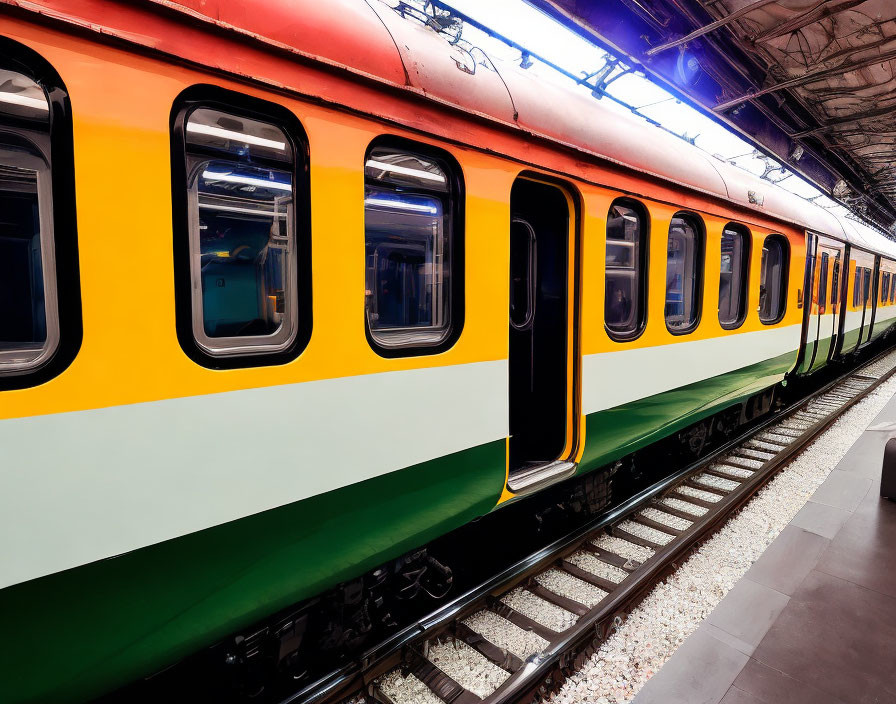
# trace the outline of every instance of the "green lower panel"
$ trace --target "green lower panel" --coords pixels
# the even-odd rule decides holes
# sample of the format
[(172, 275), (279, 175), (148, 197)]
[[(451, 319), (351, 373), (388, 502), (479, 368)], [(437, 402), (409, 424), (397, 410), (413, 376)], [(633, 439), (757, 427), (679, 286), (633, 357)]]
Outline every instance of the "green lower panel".
[(797, 355), (795, 351), (712, 378), (630, 403), (588, 415), (586, 419), (586, 444), (579, 471), (587, 472), (629, 454), (713, 414), (781, 381), (785, 373), (794, 367)]
[(872, 340), (887, 332), (893, 325), (896, 319), (892, 318), (882, 321), (876, 321), (873, 327), (872, 336)]
[(152, 672), (278, 610), (363, 573), (493, 509), (505, 482), (505, 443), (503, 439), (266, 512), (119, 556), (0, 590), (0, 702), (83, 700)]
[(867, 330), (863, 328), (856, 328), (856, 329), (844, 332), (843, 340), (843, 344), (841, 348), (841, 354), (847, 354), (854, 351), (859, 340), (860, 335), (864, 329), (867, 334)]

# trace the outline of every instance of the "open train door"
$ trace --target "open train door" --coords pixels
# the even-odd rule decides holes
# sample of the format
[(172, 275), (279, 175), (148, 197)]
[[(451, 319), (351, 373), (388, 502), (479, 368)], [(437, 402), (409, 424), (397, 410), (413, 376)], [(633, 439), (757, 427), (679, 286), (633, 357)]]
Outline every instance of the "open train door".
[(808, 243), (808, 255), (812, 264), (810, 294), (806, 296), (807, 318), (806, 346), (801, 366), (801, 373), (808, 373), (819, 369), (827, 364), (835, 353), (839, 328), (839, 313), (842, 302), (842, 292), (843, 264), (845, 260), (845, 245), (833, 239), (811, 233)]
[(578, 204), (567, 187), (534, 174), (519, 176), (511, 189), (510, 256), (509, 366), (509, 426), (507, 490), (515, 494), (528, 492), (575, 474), (580, 436), (580, 373), (581, 363), (579, 347)]

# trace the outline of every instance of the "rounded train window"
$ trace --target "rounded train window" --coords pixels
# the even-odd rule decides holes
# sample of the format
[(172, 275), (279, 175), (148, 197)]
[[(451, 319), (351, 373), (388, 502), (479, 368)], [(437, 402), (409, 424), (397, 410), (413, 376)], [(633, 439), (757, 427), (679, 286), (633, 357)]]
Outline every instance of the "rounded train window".
[(62, 371), (74, 359), (81, 341), (81, 317), (73, 189), (73, 169), (71, 153), (71, 120), (66, 93), (56, 72), (31, 50), (0, 37), (0, 215), (0, 389), (20, 388), (41, 383)]
[(761, 262), (759, 316), (761, 322), (765, 324), (774, 324), (781, 320), (786, 308), (786, 301), (789, 247), (786, 239), (779, 235), (770, 235), (764, 239)]
[(370, 148), (365, 161), (365, 317), (368, 340), (377, 352), (386, 356), (394, 356), (437, 352), (452, 344), (460, 329), (462, 310), (460, 295), (462, 289), (459, 178), (459, 168), (447, 155), (420, 145), (385, 142)]
[(183, 179), (180, 196), (183, 200), (179, 259), (183, 273), (179, 288), (179, 335), (181, 342), (197, 361), (211, 367), (281, 363), (295, 357), (310, 332), (310, 259), (308, 255), (307, 228), (308, 213), (306, 163), (301, 134), (297, 121), (280, 107), (227, 92), (202, 97), (180, 111), (183, 143)]
[(739, 327), (744, 321), (746, 314), (750, 249), (750, 235), (747, 229), (730, 223), (723, 230), (721, 241), (721, 248), (718, 315), (720, 324), (723, 328), (732, 329)]
[(612, 204), (607, 217), (605, 264), (605, 304), (604, 313), (605, 327), (612, 338), (619, 340), (633, 339), (641, 332), (646, 322), (647, 276), (647, 254), (648, 218), (645, 210), (638, 202), (621, 198)]
[(680, 334), (691, 332), (699, 324), (700, 304), (700, 289), (703, 264), (703, 234), (702, 223), (697, 216), (682, 213), (673, 217), (670, 223), (667, 251), (665, 314), (666, 325), (670, 332)]

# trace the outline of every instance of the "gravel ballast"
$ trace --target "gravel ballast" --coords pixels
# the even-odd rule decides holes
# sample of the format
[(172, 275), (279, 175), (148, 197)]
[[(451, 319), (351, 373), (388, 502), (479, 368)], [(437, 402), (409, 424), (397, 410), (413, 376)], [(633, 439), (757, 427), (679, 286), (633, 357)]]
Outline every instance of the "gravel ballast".
[(673, 509), (699, 517), (705, 514), (709, 509), (689, 502), (672, 497), (666, 497), (661, 500), (661, 503)]
[[(827, 430), (797, 456), (751, 499), (749, 503), (696, 551), (677, 571), (657, 586), (629, 615), (625, 622), (551, 699), (552, 704), (618, 704), (631, 701), (644, 684), (699, 625), (797, 513), (896, 390), (895, 378), (888, 381), (844, 414)], [(680, 491), (688, 496), (694, 491), (684, 486)]]
[(424, 683), (412, 675), (403, 678), (399, 669), (395, 669), (384, 676), (379, 683), (380, 689), (396, 704), (444, 704)]
[(628, 576), (628, 572), (622, 569), (606, 563), (602, 561), (592, 553), (585, 551), (580, 551), (575, 553), (568, 558), (569, 562), (584, 570), (609, 581), (618, 584)]
[(638, 545), (618, 537), (606, 534), (602, 534), (600, 537), (592, 540), (591, 543), (598, 547), (613, 553), (628, 560), (634, 560), (642, 562), (648, 559), (654, 554), (654, 550), (650, 548)]
[(692, 521), (687, 520), (662, 511), (656, 508), (648, 507), (639, 512), (643, 517), (668, 526), (677, 530), (684, 530), (692, 525)]
[(509, 651), (524, 660), (530, 655), (544, 649), (549, 644), (545, 639), (530, 631), (526, 631), (490, 611), (483, 610), (475, 613), (463, 622), (477, 633), (481, 635), (495, 645)]
[(693, 482), (703, 485), (725, 491), (731, 491), (738, 487), (738, 482), (722, 478), (707, 474), (700, 474), (693, 477)]
[(577, 619), (575, 615), (545, 600), (522, 588), (517, 588), (502, 596), (500, 600), (505, 604), (521, 614), (557, 632), (562, 632), (574, 624)]
[(617, 526), (621, 529), (635, 536), (660, 545), (664, 545), (673, 539), (672, 535), (643, 525), (630, 520), (624, 520)]
[(452, 639), (445, 642), (432, 645), (426, 658), (462, 686), (482, 698), (490, 694), (511, 675), (497, 666), (473, 648), (462, 641)]
[(603, 599), (608, 593), (603, 590), (561, 570), (551, 569), (534, 577), (540, 585), (561, 596), (574, 600), (589, 608), (593, 607)]
[(717, 494), (687, 486), (680, 486), (675, 490), (679, 493), (694, 498), (709, 502), (718, 502), (722, 497)]

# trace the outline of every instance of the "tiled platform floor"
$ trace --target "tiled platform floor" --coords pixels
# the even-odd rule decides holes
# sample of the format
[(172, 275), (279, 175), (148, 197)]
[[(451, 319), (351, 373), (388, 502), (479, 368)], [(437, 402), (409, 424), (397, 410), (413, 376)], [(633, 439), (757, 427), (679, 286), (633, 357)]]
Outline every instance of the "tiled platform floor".
[(889, 437), (896, 437), (896, 397), (892, 398), (801, 511), (702, 624), (637, 695), (636, 704), (896, 704), (896, 503), (878, 497), (883, 448)]

